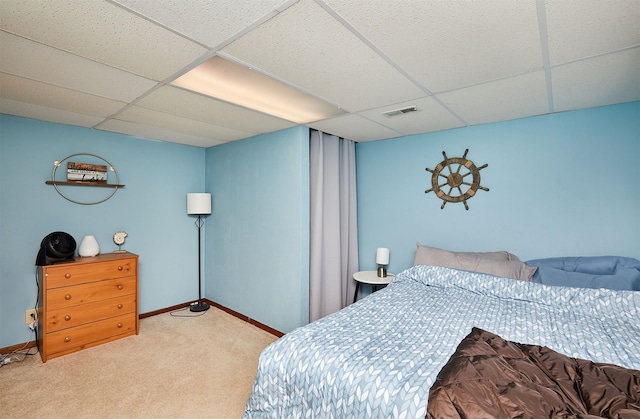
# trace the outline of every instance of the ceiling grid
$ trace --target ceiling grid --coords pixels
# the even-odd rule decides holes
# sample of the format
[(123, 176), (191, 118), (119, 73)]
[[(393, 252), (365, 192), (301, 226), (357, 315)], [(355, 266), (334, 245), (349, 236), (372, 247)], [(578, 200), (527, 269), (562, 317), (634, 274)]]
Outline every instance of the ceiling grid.
[[(400, 3), (381, 0), (196, 0), (187, 2), (135, 0), (13, 0), (0, 2), (0, 113), (203, 147), (209, 147), (297, 125), (293, 122), (177, 87), (171, 82), (217, 54), (340, 108), (344, 113), (305, 125), (360, 142), (378, 140), (551, 113), (640, 100), (640, 2), (636, 0), (480, 0), (474, 1), (408, 0)], [(415, 106), (417, 110), (388, 119), (383, 113)]]

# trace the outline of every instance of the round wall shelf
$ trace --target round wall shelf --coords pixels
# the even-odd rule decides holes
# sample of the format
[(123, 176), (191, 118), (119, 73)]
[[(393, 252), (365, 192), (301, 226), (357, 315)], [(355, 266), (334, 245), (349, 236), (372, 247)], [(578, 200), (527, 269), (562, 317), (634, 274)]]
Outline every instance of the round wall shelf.
[[(105, 201), (112, 197), (116, 193), (119, 188), (125, 187), (125, 185), (120, 184), (117, 170), (109, 161), (99, 155), (87, 152), (80, 152), (67, 155), (60, 160), (54, 162), (54, 167), (51, 176), (51, 180), (44, 182), (49, 185), (53, 185), (57, 192), (64, 198), (71, 202), (82, 205), (94, 205)], [(90, 156), (100, 159), (107, 163), (108, 170), (115, 173), (116, 179), (116, 184), (110, 184), (105, 181), (104, 182), (93, 180), (77, 180), (55, 181), (56, 170), (61, 166), (64, 161), (72, 157), (81, 155)], [(90, 187), (113, 188), (113, 189), (105, 198), (93, 201), (81, 201), (74, 199), (63, 193), (59, 186), (81, 186)]]

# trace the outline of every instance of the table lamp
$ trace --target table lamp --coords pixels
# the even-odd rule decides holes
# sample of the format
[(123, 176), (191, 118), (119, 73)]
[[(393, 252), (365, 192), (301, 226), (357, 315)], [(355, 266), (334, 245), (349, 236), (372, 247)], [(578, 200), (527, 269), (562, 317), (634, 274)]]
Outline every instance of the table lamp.
[(376, 252), (376, 262), (378, 265), (377, 276), (382, 278), (387, 276), (387, 271), (386, 267), (389, 263), (389, 255), (390, 253), (388, 248), (378, 248)]

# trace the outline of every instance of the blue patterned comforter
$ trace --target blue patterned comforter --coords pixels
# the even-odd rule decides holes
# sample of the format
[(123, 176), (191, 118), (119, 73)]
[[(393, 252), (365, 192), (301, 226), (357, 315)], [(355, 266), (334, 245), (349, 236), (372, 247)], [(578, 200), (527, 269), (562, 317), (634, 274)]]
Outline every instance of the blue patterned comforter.
[(338, 312), (289, 333), (265, 349), (261, 355), (256, 379), (243, 418), (424, 418), (430, 388), (439, 372), (461, 341), (474, 326), (497, 334), (507, 340), (528, 344), (543, 345), (568, 356), (615, 364), (640, 370), (640, 292), (557, 287), (432, 266), (418, 265), (398, 274), (389, 286)]

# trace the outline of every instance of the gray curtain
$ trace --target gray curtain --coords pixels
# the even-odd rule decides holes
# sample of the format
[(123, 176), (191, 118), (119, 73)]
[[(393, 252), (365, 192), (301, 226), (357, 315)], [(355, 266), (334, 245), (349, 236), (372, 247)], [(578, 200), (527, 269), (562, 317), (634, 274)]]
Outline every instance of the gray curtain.
[(314, 130), (310, 130), (310, 250), (309, 317), (311, 322), (339, 310), (352, 302), (356, 284), (351, 276), (358, 271), (357, 216), (355, 156), (355, 142)]

